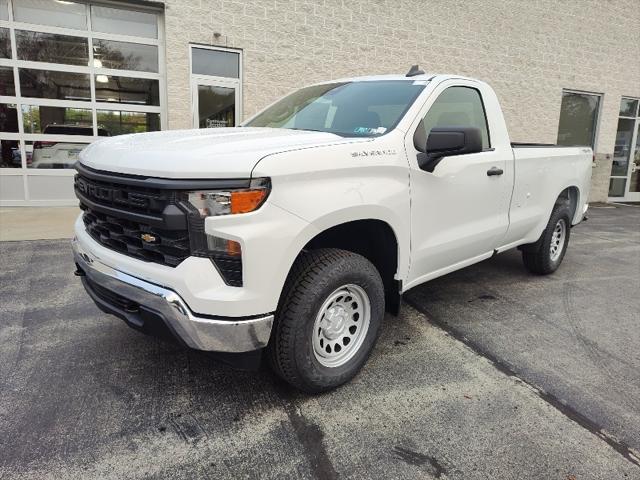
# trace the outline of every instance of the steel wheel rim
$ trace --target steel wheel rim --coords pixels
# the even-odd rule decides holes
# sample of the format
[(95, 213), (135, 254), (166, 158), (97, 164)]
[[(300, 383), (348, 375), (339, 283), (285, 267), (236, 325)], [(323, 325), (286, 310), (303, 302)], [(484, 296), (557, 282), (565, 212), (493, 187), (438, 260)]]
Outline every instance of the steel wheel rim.
[(554, 262), (558, 260), (562, 252), (566, 238), (566, 223), (564, 219), (560, 219), (556, 224), (553, 231), (550, 246), (550, 259)]
[(364, 289), (357, 285), (347, 284), (337, 289), (328, 296), (317, 314), (312, 332), (313, 353), (317, 361), (325, 367), (335, 368), (344, 365), (358, 352), (363, 343), (369, 328), (371, 313), (370, 299)]

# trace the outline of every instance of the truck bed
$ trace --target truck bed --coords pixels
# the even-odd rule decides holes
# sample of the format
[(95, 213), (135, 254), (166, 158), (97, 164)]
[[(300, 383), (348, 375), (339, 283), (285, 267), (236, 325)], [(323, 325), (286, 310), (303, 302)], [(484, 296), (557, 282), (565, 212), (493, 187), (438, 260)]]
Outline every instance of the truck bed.
[(573, 148), (572, 146), (568, 146), (555, 144), (535, 143), (533, 143), (523, 142), (525, 143), (517, 142), (511, 142), (511, 147), (514, 148), (537, 148), (548, 147), (569, 148)]

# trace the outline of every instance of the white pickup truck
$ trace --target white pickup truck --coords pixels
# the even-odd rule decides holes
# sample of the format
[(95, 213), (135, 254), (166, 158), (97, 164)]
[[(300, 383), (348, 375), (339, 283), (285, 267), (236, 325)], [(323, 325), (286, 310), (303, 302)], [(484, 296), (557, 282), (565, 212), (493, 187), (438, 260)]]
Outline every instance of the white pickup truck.
[(525, 268), (536, 274), (552, 274), (564, 259), (571, 228), (586, 216), (592, 161), (591, 148), (511, 143), (497, 96), (486, 82), (450, 75), (428, 75), (414, 68), (406, 75), (375, 76), (332, 81), (303, 88), (269, 106), (237, 128), (173, 131), (119, 136), (98, 140), (81, 153), (74, 186), (83, 212), (76, 222), (73, 243), (76, 271), (96, 305), (141, 331), (174, 337), (190, 348), (219, 353), (228, 361), (252, 364), (265, 353), (277, 374), (299, 389), (318, 393), (350, 380), (365, 362), (375, 343), (385, 312), (397, 313), (403, 291), (517, 246), (522, 252)]

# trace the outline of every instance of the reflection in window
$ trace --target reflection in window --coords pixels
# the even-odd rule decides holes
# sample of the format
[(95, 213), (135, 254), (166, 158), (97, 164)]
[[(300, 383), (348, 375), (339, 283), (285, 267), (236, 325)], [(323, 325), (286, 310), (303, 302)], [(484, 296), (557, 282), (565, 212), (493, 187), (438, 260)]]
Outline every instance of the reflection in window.
[(557, 141), (558, 145), (577, 146), (588, 146), (593, 148), (595, 141), (595, 132), (600, 99), (598, 95), (570, 92), (563, 92)]
[(0, 20), (8, 20), (8, 0), (0, 0)]
[(89, 101), (91, 100), (89, 74), (85, 74), (31, 69), (19, 69), (20, 85), (22, 96), (27, 97)]
[(0, 95), (9, 96), (14, 96), (15, 92), (14, 77), (13, 68), (11, 67), (0, 66)]
[(633, 154), (632, 161), (635, 164), (632, 166), (631, 173), (629, 191), (635, 193), (640, 191), (640, 121), (637, 126), (636, 137), (636, 143)]
[(97, 68), (103, 68), (152, 72), (158, 72), (158, 47), (156, 46), (98, 39), (93, 39), (94, 59), (94, 66)]
[(616, 176), (626, 176), (628, 168), (632, 146), (632, 142), (635, 122), (632, 119), (620, 118), (618, 122), (615, 145), (614, 146), (614, 158), (613, 158), (611, 175)]
[(233, 78), (239, 78), (239, 61), (240, 57), (238, 53), (223, 51), (198, 48), (192, 48), (192, 73), (194, 74), (215, 76)]
[(626, 183), (627, 179), (625, 178), (610, 178), (609, 193), (609, 197), (623, 197), (625, 194)]
[(18, 123), (17, 108), (15, 104), (0, 103), (0, 132), (18, 133)]
[(13, 2), (14, 21), (21, 22), (86, 30), (86, 8), (84, 4), (69, 1), (47, 0), (19, 0)]
[(88, 39), (79, 37), (29, 31), (15, 30), (17, 49), (17, 53), (18, 59), (23, 60), (88, 66)]
[(198, 85), (198, 100), (199, 128), (235, 127), (235, 89), (217, 86), (202, 85)]
[(133, 36), (139, 36), (151, 38), (157, 38), (157, 19), (155, 14), (151, 13), (119, 9), (95, 5), (91, 6), (92, 24), (92, 30), (98, 32), (112, 33)]
[(479, 91), (469, 87), (456, 86), (448, 88), (443, 92), (440, 95), (432, 105), (423, 120), (427, 138), (433, 127), (474, 127), (479, 129), (481, 133), (483, 150), (490, 147), (487, 123), (485, 111)]
[(620, 108), (620, 116), (629, 117), (633, 117), (637, 116), (638, 109), (638, 105), (640, 102), (636, 99), (622, 98)]
[(21, 168), (21, 154), (20, 150), (19, 141), (15, 140), (6, 140), (2, 139), (4, 140), (0, 140), (0, 168)]
[(0, 28), (0, 58), (12, 58), (12, 54), (10, 44), (10, 37), (8, 28)]
[(68, 141), (45, 141), (25, 142), (25, 148), (30, 159), (27, 163), (28, 168), (45, 169), (66, 169), (73, 168), (79, 157), (80, 152), (87, 146), (87, 142), (76, 142)]
[(125, 103), (129, 104), (152, 105), (157, 106), (160, 104), (159, 95), (159, 84), (158, 80), (143, 79), (116, 76), (96, 75), (95, 81), (96, 89), (96, 101)]
[(68, 107), (35, 106), (31, 105), (22, 105), (22, 116), (24, 129), (25, 133), (72, 134), (77, 134), (93, 136), (92, 121), (92, 111), (89, 109), (80, 109)]
[(97, 121), (99, 128), (103, 129), (113, 136), (117, 135), (133, 133), (138, 133), (156, 131), (160, 131), (160, 116), (156, 113), (149, 113), (122, 111), (97, 110)]

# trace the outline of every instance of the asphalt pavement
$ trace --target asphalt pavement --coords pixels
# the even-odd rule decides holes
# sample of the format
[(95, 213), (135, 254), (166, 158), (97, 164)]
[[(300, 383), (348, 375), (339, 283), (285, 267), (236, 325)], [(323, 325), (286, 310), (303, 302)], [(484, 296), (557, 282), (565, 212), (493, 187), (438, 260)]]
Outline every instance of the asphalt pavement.
[(640, 207), (593, 209), (590, 221), (572, 231), (571, 245), (561, 269), (551, 277), (533, 277), (524, 271), (517, 252), (510, 252), (410, 291), (400, 317), (388, 317), (371, 360), (353, 382), (328, 394), (313, 397), (295, 392), (264, 368), (256, 372), (237, 372), (204, 355), (140, 334), (94, 307), (74, 276), (68, 241), (0, 242), (0, 479), (140, 478), (400, 478), (447, 478), (639, 479), (640, 372)]

